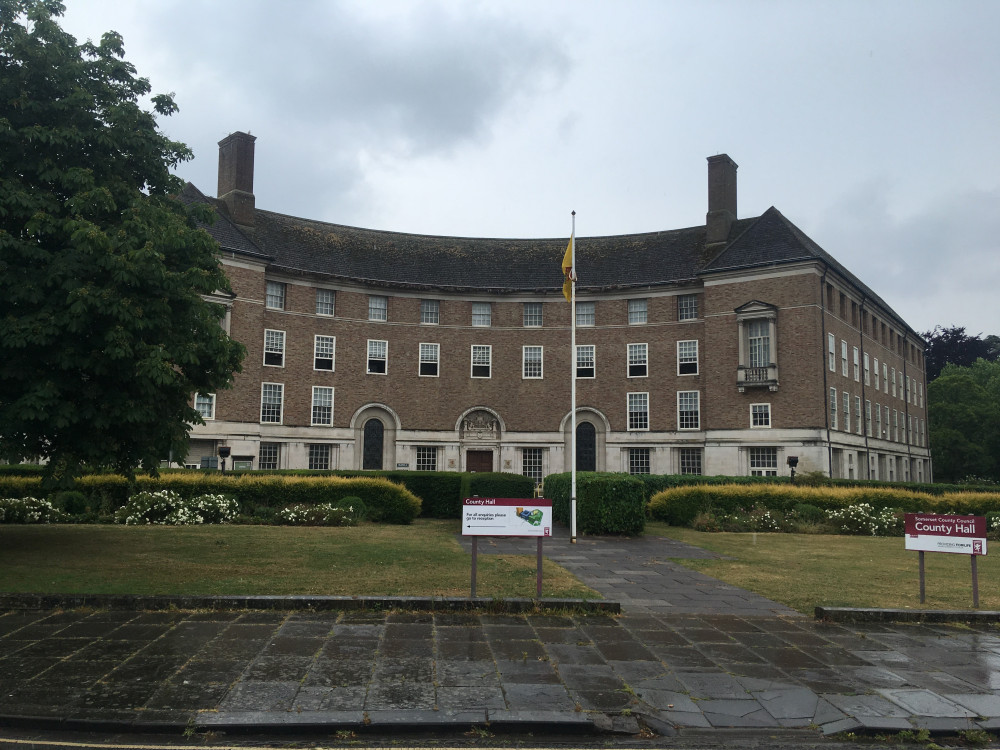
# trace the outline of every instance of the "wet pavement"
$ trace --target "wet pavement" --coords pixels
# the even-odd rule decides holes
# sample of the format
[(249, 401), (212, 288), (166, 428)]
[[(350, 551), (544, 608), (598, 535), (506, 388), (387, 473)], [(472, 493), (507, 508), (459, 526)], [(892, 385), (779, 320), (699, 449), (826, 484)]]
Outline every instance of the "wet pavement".
[(524, 730), (683, 733), (708, 729), (810, 729), (827, 734), (924, 728), (939, 732), (1000, 728), (1000, 634), (989, 626), (950, 624), (843, 624), (820, 622), (669, 563), (657, 541), (587, 538), (587, 544), (546, 548), (551, 559), (579, 556), (574, 572), (587, 584), (622, 591), (622, 614), (332, 611), (158, 611), (11, 609), (0, 612), (0, 726), (176, 732), (193, 729), (234, 732), (335, 730), (512, 728)]

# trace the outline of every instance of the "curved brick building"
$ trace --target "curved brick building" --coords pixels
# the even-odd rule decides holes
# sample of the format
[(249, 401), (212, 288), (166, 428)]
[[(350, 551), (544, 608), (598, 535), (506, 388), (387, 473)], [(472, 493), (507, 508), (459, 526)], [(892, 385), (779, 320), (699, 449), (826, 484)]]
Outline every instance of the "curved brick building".
[(798, 456), (798, 472), (818, 470), (840, 477), (927, 481), (931, 478), (924, 396), (924, 341), (885, 302), (774, 208), (755, 218), (737, 218), (736, 164), (725, 154), (708, 158), (708, 211), (705, 225), (644, 234), (577, 238), (577, 347), (570, 352), (570, 305), (562, 298), (560, 262), (568, 239), (515, 240), (423, 236), (348, 227), (256, 209), (253, 192), (254, 136), (235, 132), (220, 143), (218, 198), (208, 198), (189, 185), (184, 199), (212, 204), (219, 217), (212, 228), (235, 296), (217, 299), (228, 307), (226, 326), (249, 350), (233, 390), (196, 397), (207, 424), (195, 428), (187, 465), (213, 466), (220, 446), (229, 446), (236, 468), (392, 468), (520, 472), (537, 478), (569, 469), (570, 375), (577, 376), (578, 469), (658, 473), (788, 474), (787, 457)]

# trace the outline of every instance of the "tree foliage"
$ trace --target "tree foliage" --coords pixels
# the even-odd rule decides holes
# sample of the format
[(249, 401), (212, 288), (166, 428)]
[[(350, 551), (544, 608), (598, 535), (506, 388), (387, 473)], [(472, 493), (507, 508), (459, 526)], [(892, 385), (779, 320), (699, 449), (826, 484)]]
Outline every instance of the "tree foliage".
[(98, 44), (80, 44), (56, 22), (65, 9), (56, 0), (0, 0), (0, 456), (15, 459), (48, 458), (54, 476), (71, 475), (79, 464), (103, 465), (130, 474), (137, 466), (152, 471), (171, 450), (183, 455), (191, 425), (202, 420), (189, 404), (193, 392), (211, 392), (229, 386), (244, 351), (221, 330), (222, 307), (205, 301), (205, 296), (230, 290), (216, 256), (217, 245), (195, 222), (211, 219), (174, 199), (183, 184), (170, 170), (192, 156), (187, 147), (162, 135), (155, 119), (177, 111), (170, 95), (153, 96), (151, 113), (140, 102), (151, 86), (125, 59), (122, 37), (107, 32)]
[(927, 391), (931, 446), (934, 459), (934, 472), (936, 481), (956, 482), (972, 475), (1000, 482), (1000, 363), (981, 359), (966, 368), (952, 364), (946, 365), (938, 378), (928, 384)]
[(981, 335), (973, 336), (968, 335), (965, 328), (956, 326), (950, 327), (935, 326), (934, 330), (922, 334), (928, 343), (925, 354), (928, 383), (939, 376), (945, 365), (950, 363), (961, 366), (970, 366), (980, 358), (995, 362), (1000, 356), (1000, 340), (995, 334), (982, 339)]

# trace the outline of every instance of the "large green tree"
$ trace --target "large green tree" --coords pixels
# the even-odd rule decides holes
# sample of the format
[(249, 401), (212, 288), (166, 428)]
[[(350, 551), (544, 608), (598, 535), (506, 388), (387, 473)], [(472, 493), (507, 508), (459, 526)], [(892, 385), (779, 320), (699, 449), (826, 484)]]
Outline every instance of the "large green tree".
[(222, 309), (204, 297), (230, 288), (217, 259), (217, 245), (196, 223), (210, 218), (175, 199), (183, 184), (170, 170), (192, 156), (187, 147), (162, 135), (155, 119), (177, 111), (171, 96), (151, 97), (152, 113), (142, 106), (150, 84), (124, 59), (123, 40), (114, 32), (105, 33), (99, 44), (80, 44), (57, 24), (65, 8), (54, 0), (0, 0), (0, 457), (48, 459), (54, 477), (72, 476), (80, 464), (107, 466), (129, 474), (139, 467), (152, 471), (171, 451), (183, 456), (191, 426), (202, 421), (189, 404), (193, 392), (212, 392), (228, 386), (244, 352), (220, 327)]
[(972, 476), (1000, 481), (1000, 363), (981, 359), (966, 367), (950, 364), (946, 365), (937, 378), (928, 384), (927, 389), (930, 442), (933, 454), (935, 480), (953, 482)]
[(994, 334), (984, 339), (980, 335), (974, 336), (968, 335), (965, 328), (956, 326), (950, 327), (937, 326), (932, 331), (922, 333), (927, 342), (925, 357), (928, 382), (932, 381), (939, 376), (944, 367), (949, 363), (961, 366), (970, 366), (980, 358), (995, 362), (1000, 356), (1000, 342)]

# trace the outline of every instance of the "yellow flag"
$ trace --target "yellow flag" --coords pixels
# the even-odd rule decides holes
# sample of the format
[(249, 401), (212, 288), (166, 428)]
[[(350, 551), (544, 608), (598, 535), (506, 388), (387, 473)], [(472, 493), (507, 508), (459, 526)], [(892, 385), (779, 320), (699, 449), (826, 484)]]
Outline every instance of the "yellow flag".
[(563, 288), (563, 294), (567, 301), (572, 301), (572, 282), (576, 280), (576, 275), (574, 271), (574, 259), (573, 255), (574, 247), (574, 239), (572, 234), (562, 262), (562, 271), (565, 277)]

